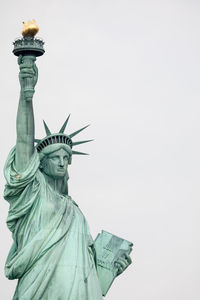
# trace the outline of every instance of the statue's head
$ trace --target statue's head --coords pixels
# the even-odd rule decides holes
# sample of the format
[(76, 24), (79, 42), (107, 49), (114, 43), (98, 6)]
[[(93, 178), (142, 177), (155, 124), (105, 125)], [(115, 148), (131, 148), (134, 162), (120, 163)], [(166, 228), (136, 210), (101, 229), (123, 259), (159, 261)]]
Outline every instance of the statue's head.
[(71, 164), (72, 159), (72, 155), (75, 154), (86, 155), (86, 153), (76, 151), (72, 150), (73, 146), (77, 145), (91, 141), (91, 140), (72, 142), (72, 138), (88, 126), (86, 126), (76, 131), (71, 134), (67, 135), (64, 132), (69, 119), (69, 115), (67, 119), (58, 133), (52, 134), (49, 129), (45, 122), (44, 123), (46, 133), (46, 137), (41, 140), (35, 140), (37, 143), (36, 148), (39, 154), (40, 160), (40, 168), (42, 172), (51, 177), (56, 179), (64, 177), (68, 178), (68, 174), (67, 169), (69, 164)]
[(72, 152), (71, 148), (67, 145), (57, 143), (59, 144), (53, 144), (46, 147), (39, 153), (40, 161), (40, 170), (45, 174), (54, 179), (64, 179), (68, 180), (68, 165), (71, 164)]

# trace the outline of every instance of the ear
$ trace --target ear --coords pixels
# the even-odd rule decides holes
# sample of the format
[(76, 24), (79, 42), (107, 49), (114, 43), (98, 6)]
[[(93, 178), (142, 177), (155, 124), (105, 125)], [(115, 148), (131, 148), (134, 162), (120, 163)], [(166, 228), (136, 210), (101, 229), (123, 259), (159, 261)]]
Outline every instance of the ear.
[(71, 155), (68, 160), (68, 164), (70, 165), (72, 161), (72, 155)]
[(40, 163), (39, 168), (41, 171), (43, 168), (43, 167), (42, 163)]

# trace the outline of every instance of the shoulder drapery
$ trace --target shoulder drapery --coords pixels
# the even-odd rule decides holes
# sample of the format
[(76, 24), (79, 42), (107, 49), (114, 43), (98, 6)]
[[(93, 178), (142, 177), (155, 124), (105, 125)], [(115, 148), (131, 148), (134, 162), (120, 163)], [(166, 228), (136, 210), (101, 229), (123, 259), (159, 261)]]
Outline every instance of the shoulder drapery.
[[(36, 149), (31, 159), (27, 168), (24, 172), (19, 173), (16, 169), (14, 163), (15, 153), (16, 149), (14, 147), (9, 154), (4, 169), (4, 175), (6, 180), (6, 184), (4, 192), (4, 198), (9, 202), (10, 206), (8, 215), (7, 222), (8, 227), (13, 234), (15, 231), (15, 227), (17, 220), (25, 215), (29, 211), (38, 195), (39, 190), (38, 188), (39, 184), (38, 180), (34, 180), (38, 171), (39, 163), (40, 165), (39, 157), (36, 151)], [(29, 197), (31, 193), (32, 197)]]

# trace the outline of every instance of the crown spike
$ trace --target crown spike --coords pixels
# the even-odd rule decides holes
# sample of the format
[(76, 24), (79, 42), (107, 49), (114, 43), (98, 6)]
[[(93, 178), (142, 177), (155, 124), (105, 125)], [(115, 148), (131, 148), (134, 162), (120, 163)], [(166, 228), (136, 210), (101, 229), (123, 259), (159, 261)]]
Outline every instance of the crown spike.
[(43, 120), (44, 125), (47, 136), (51, 135), (51, 133), (45, 121)]
[(69, 115), (61, 128), (59, 132), (60, 133), (64, 133), (66, 127), (70, 116), (70, 113)]
[(72, 154), (81, 155), (90, 155), (88, 153), (80, 152), (76, 151), (72, 151)]
[(93, 139), (89, 140), (87, 140), (74, 142), (73, 141), (72, 146), (73, 146), (85, 143), (93, 141)]
[(70, 138), (74, 137), (76, 135), (81, 132), (81, 131), (85, 129), (89, 126), (91, 125), (88, 125), (76, 131), (69, 135)]

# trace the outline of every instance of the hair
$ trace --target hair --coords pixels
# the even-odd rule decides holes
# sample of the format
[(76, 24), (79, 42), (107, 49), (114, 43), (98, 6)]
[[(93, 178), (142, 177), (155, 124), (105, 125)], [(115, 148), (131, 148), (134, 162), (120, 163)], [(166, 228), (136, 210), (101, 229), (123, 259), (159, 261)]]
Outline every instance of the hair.
[(72, 151), (70, 147), (68, 145), (60, 143), (55, 143), (57, 144), (53, 144), (49, 145), (42, 149), (40, 153), (39, 154), (39, 158), (41, 162), (47, 159), (50, 154), (55, 152), (61, 149), (65, 150), (69, 156), (68, 163), (69, 164), (71, 164), (72, 158)]

